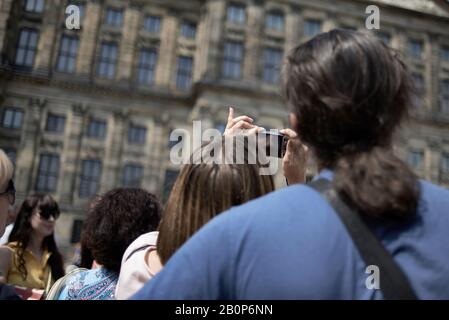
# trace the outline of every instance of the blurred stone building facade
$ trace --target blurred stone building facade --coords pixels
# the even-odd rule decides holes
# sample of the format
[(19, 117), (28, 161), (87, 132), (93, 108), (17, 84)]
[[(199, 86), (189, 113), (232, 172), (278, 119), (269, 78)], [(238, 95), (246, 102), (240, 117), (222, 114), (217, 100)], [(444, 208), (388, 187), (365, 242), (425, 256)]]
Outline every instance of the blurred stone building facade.
[[(398, 138), (398, 151), (422, 177), (443, 185), (449, 186), (449, 5), (446, 1), (388, 0), (369, 1), (354, 0), (94, 0), (0, 0), (0, 147), (7, 151), (16, 164), (15, 178), (19, 201), (34, 191), (49, 192), (58, 200), (63, 212), (57, 226), (58, 238), (68, 249), (70, 243), (77, 241), (88, 203), (94, 196), (118, 186), (139, 186), (166, 198), (179, 168), (169, 162), (169, 134), (173, 128), (183, 128), (192, 131), (192, 120), (202, 120), (203, 129), (213, 127), (223, 130), (229, 105), (235, 106), (239, 114), (248, 114), (267, 129), (287, 127), (287, 113), (279, 88), (279, 71), (285, 54), (297, 44), (320, 32), (336, 28), (365, 29), (366, 5), (377, 4), (381, 11), (381, 30), (376, 33), (383, 40), (404, 53), (422, 94), (412, 119)], [(66, 7), (71, 4), (79, 6), (81, 15), (81, 30), (66, 29)]]

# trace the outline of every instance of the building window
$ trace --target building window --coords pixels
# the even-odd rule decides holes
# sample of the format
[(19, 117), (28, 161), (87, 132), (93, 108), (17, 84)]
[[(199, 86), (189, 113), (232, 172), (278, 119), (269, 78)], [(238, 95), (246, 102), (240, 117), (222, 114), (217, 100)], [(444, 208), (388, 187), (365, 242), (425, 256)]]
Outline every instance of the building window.
[(50, 154), (42, 154), (40, 157), (40, 161), (38, 171), (36, 187), (36, 191), (45, 192), (55, 192), (57, 188), (57, 184), (59, 172), (60, 164), (60, 160), (58, 155)]
[(423, 100), (425, 92), (424, 78), (423, 78), (422, 74), (417, 73), (413, 73), (412, 76), (414, 83), (415, 88), (416, 90), (415, 99), (415, 103), (417, 107), (421, 107)]
[(280, 12), (271, 12), (267, 14), (265, 24), (266, 29), (271, 30), (279, 31), (280, 32), (284, 30), (284, 15)]
[(65, 124), (65, 116), (56, 115), (52, 114), (49, 114), (47, 118), (46, 127), (46, 131), (49, 132), (64, 132)]
[(117, 44), (112, 42), (104, 42), (101, 46), (99, 61), (98, 66), (98, 75), (105, 78), (112, 79), (115, 77), (115, 73), (116, 65), (118, 57), (118, 51)]
[(96, 195), (99, 189), (99, 184), (101, 176), (102, 165), (100, 160), (82, 160), (82, 166), (80, 184), (79, 195), (81, 198), (90, 197)]
[(424, 153), (423, 151), (412, 150), (414, 151), (409, 151), (407, 160), (409, 165), (415, 169), (422, 169), (423, 165)]
[(192, 77), (193, 63), (193, 59), (192, 57), (182, 56), (178, 56), (177, 72), (176, 85), (178, 89), (186, 89), (190, 88), (191, 84)]
[(128, 142), (131, 144), (145, 144), (147, 131), (146, 127), (141, 126), (131, 125), (128, 130)]
[(411, 39), (413, 40), (409, 40), (408, 45), (408, 52), (410, 56), (417, 59), (421, 59), (422, 58), (423, 46), (423, 42), (419, 40), (415, 40)]
[(21, 109), (15, 108), (6, 108), (3, 114), (2, 125), (4, 128), (15, 129), (20, 129), (22, 126), (24, 113)]
[(320, 20), (312, 19), (306, 19), (304, 23), (304, 35), (307, 37), (312, 37), (320, 33), (321, 33), (322, 27), (322, 23)]
[(246, 20), (245, 6), (238, 4), (232, 4), (228, 6), (227, 13), (227, 21), (232, 23), (235, 24), (241, 25), (245, 24)]
[(377, 32), (377, 35), (378, 37), (384, 44), (389, 45), (390, 45), (391, 39), (391, 35), (389, 33), (385, 32)]
[(111, 26), (118, 27), (122, 26), (123, 20), (123, 11), (122, 9), (118, 9), (108, 8), (106, 11), (105, 24)]
[(79, 243), (81, 239), (81, 235), (83, 224), (83, 220), (80, 220), (78, 219), (73, 221), (71, 237), (71, 241), (69, 241), (73, 244)]
[(144, 20), (144, 24), (143, 26), (145, 31), (147, 31), (153, 33), (158, 33), (160, 32), (161, 22), (161, 18), (156, 16), (146, 16)]
[(87, 136), (92, 138), (96, 138), (103, 139), (106, 135), (106, 121), (94, 119), (90, 119), (87, 130)]
[(443, 153), (441, 158), (440, 169), (440, 182), (443, 183), (449, 183), (449, 153)]
[(440, 96), (440, 111), (444, 113), (448, 113), (449, 115), (449, 79), (447, 79), (441, 81), (440, 88), (441, 93)]
[[(184, 134), (180, 134), (179, 136), (178, 134), (177, 140), (168, 140), (168, 147), (170, 150), (179, 143), (183, 142), (184, 136)], [(170, 138), (170, 134), (176, 129), (171, 128), (169, 131), (169, 136)]]
[(449, 153), (445, 153), (442, 155), (441, 162), (441, 171), (444, 173), (449, 174)]
[(449, 62), (449, 46), (443, 46), (440, 51), (440, 54), (441, 60), (448, 62)]
[(154, 76), (157, 58), (157, 54), (156, 49), (150, 48), (152, 49), (144, 48), (140, 50), (138, 69), (138, 82), (141, 84), (152, 84), (154, 80)]
[(25, 3), (25, 8), (24, 6), (25, 11), (29, 12), (42, 13), (44, 9), (44, 0), (26, 0)]
[(143, 176), (143, 168), (141, 165), (135, 164), (127, 164), (129, 165), (125, 165), (123, 172), (123, 177), (122, 182), (124, 187), (132, 187), (137, 188), (141, 186), (141, 184)]
[(193, 39), (196, 37), (196, 24), (192, 22), (186, 22), (186, 21), (182, 23), (181, 28), (181, 37)]
[(173, 186), (176, 180), (178, 175), (178, 171), (172, 170), (171, 171), (170, 169), (166, 171), (165, 176), (163, 189), (162, 196), (163, 202), (165, 202), (167, 201)]
[(15, 60), (15, 64), (19, 66), (32, 67), (34, 63), (34, 60), (37, 49), (38, 39), (38, 34), (37, 30), (31, 29), (22, 29), (20, 33)]
[(70, 37), (64, 35), (61, 39), (61, 41), (58, 59), (57, 66), (57, 71), (63, 72), (74, 73), (76, 66), (76, 61), (78, 49), (78, 44), (79, 42), (77, 37)]
[(241, 77), (241, 70), (243, 59), (243, 43), (229, 41), (225, 43), (224, 48), (223, 74), (225, 78), (230, 78), (237, 79)]
[(279, 49), (270, 48), (266, 48), (264, 52), (264, 60), (263, 81), (270, 83), (278, 83), (279, 81), (280, 69), (283, 51)]

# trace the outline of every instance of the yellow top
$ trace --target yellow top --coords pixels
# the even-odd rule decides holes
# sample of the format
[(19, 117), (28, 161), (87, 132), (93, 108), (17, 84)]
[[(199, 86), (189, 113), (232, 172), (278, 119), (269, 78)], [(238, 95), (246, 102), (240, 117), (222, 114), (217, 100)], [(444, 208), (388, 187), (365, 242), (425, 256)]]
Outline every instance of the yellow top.
[(26, 249), (24, 252), (23, 257), (25, 261), (25, 267), (28, 273), (26, 278), (24, 281), (18, 268), (19, 260), (17, 253), (17, 242), (13, 242), (6, 244), (12, 251), (11, 261), (9, 271), (7, 277), (7, 283), (13, 285), (29, 288), (40, 289), (46, 289), (51, 269), (47, 261), (52, 254), (45, 249), (42, 256), (42, 261), (39, 261), (30, 250)]

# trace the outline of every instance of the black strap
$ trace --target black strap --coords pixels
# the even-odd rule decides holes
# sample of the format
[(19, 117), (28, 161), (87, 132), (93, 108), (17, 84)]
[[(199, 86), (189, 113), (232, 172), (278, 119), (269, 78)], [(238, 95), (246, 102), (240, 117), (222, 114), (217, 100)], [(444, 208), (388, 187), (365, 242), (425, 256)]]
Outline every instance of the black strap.
[(319, 179), (306, 184), (310, 187), (317, 191), (326, 198), (328, 202), (334, 209), (344, 224), (366, 265), (374, 265), (378, 267), (380, 271), (380, 288), (385, 300), (416, 300), (417, 298), (405, 274), (389, 253), (356, 211), (354, 211), (344, 203), (333, 188), (331, 182), (325, 179)]
[(127, 259), (128, 261), (130, 257), (137, 252), (144, 250), (150, 247), (154, 247), (154, 245), (144, 245), (142, 246), (137, 248), (130, 253), (125, 260), (126, 263)]

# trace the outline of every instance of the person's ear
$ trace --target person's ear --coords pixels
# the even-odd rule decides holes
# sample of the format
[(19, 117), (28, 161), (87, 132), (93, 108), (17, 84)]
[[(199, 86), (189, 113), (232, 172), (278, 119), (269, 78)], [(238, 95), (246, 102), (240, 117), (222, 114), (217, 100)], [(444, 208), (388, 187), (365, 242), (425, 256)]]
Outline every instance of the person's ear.
[(296, 132), (297, 132), (298, 124), (298, 120), (295, 114), (294, 113), (290, 113), (290, 123), (291, 129), (292, 129)]

